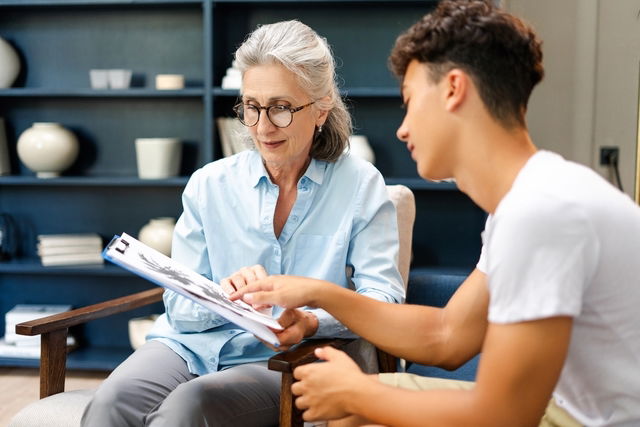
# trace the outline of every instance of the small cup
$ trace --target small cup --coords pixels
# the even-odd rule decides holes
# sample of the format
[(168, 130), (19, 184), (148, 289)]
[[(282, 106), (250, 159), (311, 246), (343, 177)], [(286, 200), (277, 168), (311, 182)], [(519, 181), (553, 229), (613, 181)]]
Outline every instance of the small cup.
[(127, 69), (112, 69), (108, 71), (108, 79), (110, 88), (115, 89), (126, 89), (130, 87), (131, 79), (132, 75), (132, 71)]
[(184, 76), (180, 74), (158, 74), (155, 79), (156, 89), (161, 90), (179, 90), (184, 88), (185, 84), (184, 80)]
[(142, 179), (164, 179), (178, 175), (181, 161), (181, 144), (179, 138), (136, 138), (135, 143), (138, 176)]
[(107, 89), (109, 80), (108, 75), (108, 70), (100, 69), (90, 69), (90, 81), (92, 89)]

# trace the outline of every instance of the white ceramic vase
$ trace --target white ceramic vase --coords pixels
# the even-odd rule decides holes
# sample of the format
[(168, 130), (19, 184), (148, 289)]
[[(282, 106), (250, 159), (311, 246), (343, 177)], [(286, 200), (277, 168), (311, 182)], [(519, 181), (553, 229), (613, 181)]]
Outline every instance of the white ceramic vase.
[(373, 164), (375, 163), (375, 155), (370, 145), (366, 136), (362, 135), (350, 135), (349, 140), (350, 152), (354, 155), (358, 157), (362, 158), (368, 161)]
[(20, 68), (20, 60), (18, 55), (12, 46), (7, 41), (0, 37), (0, 88), (10, 88), (19, 74)]
[(164, 179), (178, 175), (181, 161), (181, 143), (179, 139), (175, 138), (137, 138), (135, 141), (136, 159), (139, 179)]
[(18, 140), (17, 146), (18, 158), (40, 178), (50, 178), (59, 176), (61, 172), (71, 166), (77, 157), (79, 148), (78, 140), (72, 132), (57, 123), (43, 122), (37, 122), (21, 134)]
[(175, 225), (175, 219), (170, 217), (160, 217), (152, 219), (142, 227), (139, 233), (138, 238), (141, 242), (151, 247), (168, 256), (171, 256), (171, 248), (173, 232)]
[(129, 338), (131, 346), (135, 350), (142, 346), (146, 341), (146, 337), (151, 330), (155, 322), (160, 315), (154, 314), (149, 316), (133, 318), (128, 321), (128, 326)]

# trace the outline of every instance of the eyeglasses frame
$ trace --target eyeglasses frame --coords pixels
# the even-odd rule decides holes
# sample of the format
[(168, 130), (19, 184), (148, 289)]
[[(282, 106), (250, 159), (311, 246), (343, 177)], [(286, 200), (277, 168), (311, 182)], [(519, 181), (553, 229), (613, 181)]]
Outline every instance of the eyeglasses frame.
[[(293, 121), (293, 115), (301, 110), (314, 104), (315, 100), (309, 103), (301, 106), (295, 107), (288, 107), (281, 105), (275, 105), (263, 106), (251, 104), (247, 104), (258, 110), (258, 115), (257, 119), (255, 123), (251, 125), (247, 124), (241, 119), (237, 109), (245, 107), (245, 103), (241, 102), (235, 105), (233, 109), (236, 114), (238, 119), (244, 126), (251, 127), (255, 126), (259, 123), (261, 111), (264, 110), (266, 111), (267, 117), (270, 123), (279, 128), (286, 128), (290, 126)], [(277, 108), (284, 109), (288, 109), (291, 114), (291, 119), (289, 123), (285, 126), (281, 126), (274, 124), (269, 115), (269, 111), (273, 108)]]

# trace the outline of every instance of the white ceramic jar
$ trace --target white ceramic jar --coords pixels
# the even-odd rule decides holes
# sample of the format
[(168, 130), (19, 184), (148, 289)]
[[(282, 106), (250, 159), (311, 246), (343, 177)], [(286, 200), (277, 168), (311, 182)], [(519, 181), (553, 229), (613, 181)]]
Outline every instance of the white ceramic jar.
[(373, 150), (370, 145), (366, 136), (362, 135), (351, 135), (349, 138), (349, 149), (352, 154), (358, 157), (365, 159), (371, 163), (375, 163), (375, 155)]
[(149, 222), (142, 227), (138, 236), (138, 240), (156, 250), (168, 256), (171, 256), (171, 248), (173, 232), (175, 225), (175, 219), (170, 217), (160, 217), (149, 220)]
[(61, 172), (71, 166), (77, 157), (79, 148), (78, 140), (73, 133), (58, 123), (42, 122), (37, 122), (21, 134), (18, 140), (17, 146), (18, 158), (40, 178), (50, 178), (59, 176)]
[(182, 158), (181, 141), (177, 138), (137, 138), (135, 142), (136, 160), (139, 178), (144, 179), (165, 179), (178, 175)]
[(14, 49), (7, 41), (0, 37), (0, 88), (10, 88), (19, 74), (20, 68), (20, 61), (19, 57)]

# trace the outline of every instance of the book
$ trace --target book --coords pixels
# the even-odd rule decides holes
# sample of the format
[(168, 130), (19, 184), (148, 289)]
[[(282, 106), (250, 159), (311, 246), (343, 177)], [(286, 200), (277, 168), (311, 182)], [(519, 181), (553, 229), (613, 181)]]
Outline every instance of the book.
[(67, 254), (45, 255), (40, 257), (43, 266), (58, 266), (81, 265), (97, 265), (105, 263), (100, 251), (95, 253), (77, 253)]
[(28, 346), (33, 345), (40, 346), (40, 336), (32, 336), (18, 335), (15, 331), (15, 326), (19, 323), (25, 322), (65, 312), (71, 309), (71, 305), (35, 304), (17, 304), (12, 309), (5, 313), (5, 334), (4, 339), (7, 344)]
[(227, 130), (227, 125), (226, 127), (227, 122), (226, 118), (222, 117), (217, 117), (216, 122), (217, 126), (221, 144), (223, 157), (228, 157), (235, 153), (233, 153), (232, 147)]
[(269, 315), (260, 312), (242, 301), (231, 301), (219, 285), (167, 256), (135, 239), (124, 232), (121, 236), (116, 235), (106, 247), (103, 252), (104, 258), (158, 285), (171, 290), (183, 296), (224, 317), (241, 328), (252, 333), (259, 338), (277, 347), (280, 343), (274, 331), (279, 331), (283, 329), (276, 319)]
[[(33, 359), (39, 359), (41, 354), (40, 337), (36, 336), (38, 343), (35, 345), (18, 345), (7, 342), (5, 338), (0, 338), (0, 357)], [(67, 352), (68, 352), (76, 348), (77, 346), (73, 337), (69, 336), (67, 339)]]
[(53, 246), (44, 246), (38, 243), (37, 248), (37, 255), (42, 256), (68, 254), (91, 253), (96, 253), (100, 254), (102, 251), (102, 244), (73, 245)]
[(216, 120), (216, 124), (218, 129), (223, 155), (225, 157), (238, 153), (245, 150), (249, 149), (243, 138), (244, 125), (242, 125), (238, 119), (229, 117), (218, 117)]
[(103, 244), (101, 236), (96, 233), (82, 233), (78, 234), (63, 234), (37, 235), (40, 248), (59, 246), (96, 245), (102, 247)]

